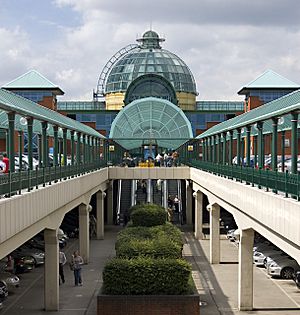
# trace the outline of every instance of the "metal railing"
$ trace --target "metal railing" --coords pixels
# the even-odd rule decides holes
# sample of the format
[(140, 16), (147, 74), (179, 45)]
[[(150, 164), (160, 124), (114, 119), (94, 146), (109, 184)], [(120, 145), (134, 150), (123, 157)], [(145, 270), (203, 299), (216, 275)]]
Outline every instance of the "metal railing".
[(27, 190), (25, 191), (29, 192), (34, 189), (38, 189), (40, 185), (41, 186), (51, 185), (56, 182), (68, 179), (101, 169), (101, 168), (106, 167), (106, 162), (103, 160), (95, 162), (84, 164), (61, 166), (62, 165), (57, 166), (37, 168), (34, 170), (29, 170), (21, 171), (10, 173), (0, 175), (0, 196), (6, 197), (10, 197), (16, 194), (22, 194), (22, 191)]
[(284, 173), (276, 171), (252, 168), (253, 167), (248, 167), (233, 165), (226, 165), (203, 161), (193, 159), (188, 161), (184, 161), (185, 165), (206, 171), (216, 175), (227, 177), (229, 179), (234, 179), (241, 182), (245, 182), (246, 184), (250, 184), (259, 188), (264, 188), (268, 191), (272, 191), (275, 193), (281, 192), (284, 193), (285, 197), (291, 197), (296, 199), (300, 202), (300, 173), (296, 174), (287, 173), (289, 172)]

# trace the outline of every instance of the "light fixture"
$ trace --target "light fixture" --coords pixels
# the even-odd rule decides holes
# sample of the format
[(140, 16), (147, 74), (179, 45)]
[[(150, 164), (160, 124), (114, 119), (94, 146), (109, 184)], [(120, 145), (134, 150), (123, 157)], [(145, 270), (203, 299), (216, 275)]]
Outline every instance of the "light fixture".
[(22, 126), (26, 126), (27, 124), (27, 119), (25, 117), (21, 117), (20, 119), (20, 123)]
[(278, 125), (280, 125), (284, 124), (285, 120), (283, 116), (281, 117), (280, 117), (278, 121)]
[(241, 131), (242, 135), (245, 131), (245, 128), (242, 128)]
[(63, 132), (63, 130), (60, 126), (58, 129), (59, 132)]
[(256, 122), (253, 126), (254, 129), (257, 130), (258, 130), (257, 124)]

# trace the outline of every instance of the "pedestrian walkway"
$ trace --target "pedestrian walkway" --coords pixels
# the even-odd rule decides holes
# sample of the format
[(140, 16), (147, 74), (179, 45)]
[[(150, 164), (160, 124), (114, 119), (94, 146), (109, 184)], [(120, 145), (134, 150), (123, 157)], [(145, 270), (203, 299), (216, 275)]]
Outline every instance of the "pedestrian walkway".
[[(115, 242), (117, 233), (121, 228), (118, 226), (105, 226), (105, 240), (91, 240), (90, 245), (90, 260), (89, 264), (83, 266), (82, 273), (83, 287), (74, 287), (74, 279), (73, 272), (68, 268), (68, 263), (64, 266), (65, 280), (65, 284), (60, 285), (60, 310), (57, 312), (46, 312), (43, 310), (44, 304), (44, 268), (40, 267), (28, 274), (21, 275), (21, 285), (16, 294), (8, 297), (7, 304), (1, 312), (1, 315), (43, 315), (47, 314), (68, 315), (96, 315), (96, 297), (102, 284), (102, 270), (107, 260), (115, 255)], [(68, 261), (70, 261), (72, 252), (78, 248), (78, 240), (71, 240), (67, 246), (65, 251)]]

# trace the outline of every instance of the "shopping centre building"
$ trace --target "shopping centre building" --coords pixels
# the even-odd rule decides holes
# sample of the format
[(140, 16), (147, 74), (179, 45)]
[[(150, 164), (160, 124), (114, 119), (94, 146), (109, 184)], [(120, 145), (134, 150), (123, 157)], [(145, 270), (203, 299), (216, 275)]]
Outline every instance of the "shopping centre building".
[[(126, 150), (136, 149), (149, 144), (165, 149), (175, 149), (188, 140), (197, 136), (216, 124), (234, 117), (300, 88), (298, 84), (294, 83), (274, 72), (269, 70), (239, 90), (238, 94), (245, 95), (245, 101), (216, 101), (202, 100), (193, 75), (187, 64), (179, 56), (161, 47), (164, 40), (155, 32), (151, 30), (144, 33), (142, 38), (137, 39), (137, 44), (130, 44), (116, 52), (105, 65), (98, 79), (97, 85), (90, 100), (86, 101), (60, 101), (60, 96), (64, 94), (62, 89), (35, 70), (31, 70), (3, 86), (3, 88), (70, 117), (93, 128), (106, 137), (114, 139), (127, 139), (119, 142)], [(0, 150), (5, 152), (5, 134), (3, 131), (0, 142)], [(37, 151), (38, 140), (34, 140), (34, 145)], [(25, 133), (25, 141), (24, 150), (27, 150)]]

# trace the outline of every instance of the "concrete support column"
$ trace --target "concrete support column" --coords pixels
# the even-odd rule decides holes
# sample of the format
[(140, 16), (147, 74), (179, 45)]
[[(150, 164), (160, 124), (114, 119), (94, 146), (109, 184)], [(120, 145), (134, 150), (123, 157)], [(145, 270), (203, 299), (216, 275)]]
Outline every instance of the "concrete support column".
[(105, 193), (101, 191), (100, 191), (96, 193), (96, 208), (97, 226), (97, 239), (104, 239), (104, 201)]
[(151, 179), (147, 179), (147, 201), (148, 203), (152, 203), (153, 202), (152, 187), (152, 181)]
[(186, 224), (188, 225), (192, 225), (192, 205), (193, 191), (191, 186), (187, 184), (189, 183), (187, 181), (186, 192)]
[(167, 211), (168, 207), (168, 190), (167, 185), (168, 181), (167, 180), (163, 180), (163, 187), (162, 185), (163, 191), (163, 206)]
[(59, 311), (59, 266), (58, 243), (57, 230), (44, 229), (45, 253), (44, 276), (44, 306), (46, 311)]
[(219, 264), (220, 262), (220, 207), (218, 204), (208, 205), (208, 209), (210, 212), (210, 263), (213, 264)]
[(203, 225), (203, 193), (199, 191), (198, 190), (195, 194), (195, 238), (199, 240), (203, 239), (202, 227)]
[(113, 225), (113, 181), (111, 181), (108, 186), (107, 191), (107, 224), (109, 225)]
[(254, 229), (249, 229), (245, 230), (240, 230), (239, 257), (239, 263), (238, 286), (238, 307), (240, 311), (245, 311), (253, 309), (253, 253), (254, 233)]
[(90, 206), (89, 205), (81, 204), (79, 207), (79, 252), (85, 263), (89, 263), (89, 210)]
[(136, 182), (137, 184), (136, 180), (132, 180), (131, 183), (132, 181), (131, 192), (131, 206), (134, 206), (136, 202), (136, 189), (137, 191)]

